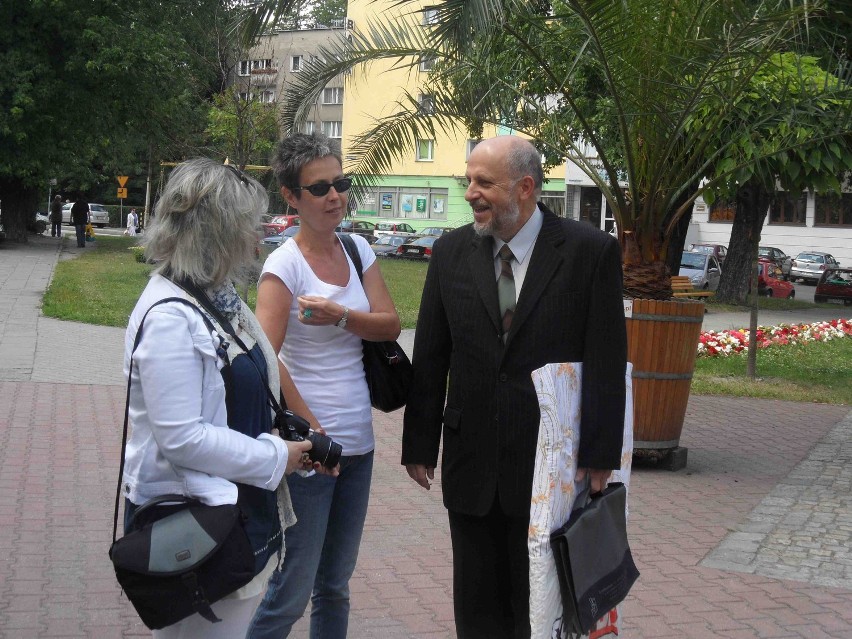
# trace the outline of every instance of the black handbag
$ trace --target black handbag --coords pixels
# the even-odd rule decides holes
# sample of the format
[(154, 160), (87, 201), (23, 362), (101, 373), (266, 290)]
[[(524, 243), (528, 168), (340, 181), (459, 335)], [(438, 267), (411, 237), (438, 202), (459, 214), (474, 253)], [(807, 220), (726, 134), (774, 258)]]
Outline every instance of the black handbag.
[[(391, 412), (404, 406), (412, 383), (413, 373), (411, 362), (397, 341), (374, 341), (362, 340), (364, 369), (372, 406), (383, 412)], [(360, 280), (363, 281), (362, 263), (354, 242), (348, 235), (340, 235), (341, 240), (355, 267)]]
[(581, 505), (573, 510), (567, 524), (551, 534), (551, 545), (555, 559), (563, 607), (563, 619), (567, 628), (579, 635), (586, 635), (597, 621), (624, 600), (639, 575), (631, 554), (627, 539), (625, 507), (626, 503), (626, 487), (621, 483), (611, 483), (603, 492), (590, 496), (587, 488), (579, 494), (576, 503)]
[[(181, 495), (163, 495), (148, 501), (133, 512), (124, 537), (116, 540), (119, 506), (127, 440), (130, 390), (133, 362), (132, 355), (141, 339), (146, 313), (139, 326), (132, 350), (128, 376), (120, 468), (114, 515), (113, 540), (109, 553), (119, 583), (145, 625), (152, 630), (164, 628), (196, 613), (214, 623), (219, 621), (210, 605), (250, 582), (255, 577), (255, 560), (254, 551), (245, 528), (245, 517), (237, 504), (209, 506)], [(211, 321), (193, 304), (186, 299), (173, 297), (161, 300), (150, 307), (167, 302), (180, 302), (197, 309), (212, 333), (215, 329)]]

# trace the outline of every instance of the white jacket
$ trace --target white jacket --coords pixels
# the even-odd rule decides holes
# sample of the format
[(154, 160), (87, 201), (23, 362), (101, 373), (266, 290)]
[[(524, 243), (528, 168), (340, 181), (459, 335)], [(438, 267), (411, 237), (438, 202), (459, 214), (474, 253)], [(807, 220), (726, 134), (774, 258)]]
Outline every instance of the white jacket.
[[(285, 473), (288, 454), (286, 443), (277, 437), (263, 433), (256, 440), (228, 428), (225, 401), (225, 389), (212, 336), (198, 312), (186, 305), (173, 302), (159, 305), (148, 314), (140, 343), (135, 352), (129, 414), (131, 434), (128, 440), (122, 492), (133, 503), (139, 505), (158, 495), (175, 493), (195, 497), (210, 506), (237, 502), (237, 482), (274, 490)], [(127, 376), (131, 353), (139, 322), (154, 302), (167, 297), (188, 297), (184, 291), (165, 278), (155, 275), (144, 290), (130, 318), (125, 338), (124, 372)], [(276, 361), (270, 368), (270, 387), (278, 387)]]

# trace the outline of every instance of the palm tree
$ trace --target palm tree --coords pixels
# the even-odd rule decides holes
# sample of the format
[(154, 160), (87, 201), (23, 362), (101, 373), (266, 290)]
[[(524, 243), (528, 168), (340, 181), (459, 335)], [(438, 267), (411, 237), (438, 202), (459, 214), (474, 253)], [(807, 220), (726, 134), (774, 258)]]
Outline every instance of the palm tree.
[[(671, 294), (669, 273), (665, 261), (671, 240), (704, 189), (733, 178), (743, 164), (719, 165), (731, 145), (777, 121), (794, 116), (787, 107), (771, 107), (749, 119), (735, 118), (735, 105), (750, 90), (752, 78), (776, 52), (795, 48), (804, 36), (809, 17), (822, 9), (822, 0), (794, 7), (789, 0), (568, 0), (551, 2), (522, 0), (438, 0), (427, 4), (434, 18), (428, 30), (420, 25), (423, 0), (373, 2), (392, 10), (340, 45), (330, 45), (299, 77), (281, 113), (285, 126), (293, 130), (330, 80), (361, 65), (385, 59), (413, 68), (426, 58), (436, 61), (426, 89), (437, 97), (433, 109), (423, 110), (414, 95), (405, 95), (392, 116), (380, 119), (358, 136), (347, 154), (356, 158), (348, 169), (366, 183), (412, 151), (418, 138), (434, 138), (435, 131), (466, 131), (474, 138), (488, 125), (505, 126), (531, 138), (554, 166), (569, 156), (600, 189), (615, 214), (622, 243), (626, 296), (666, 300)], [(796, 139), (779, 140), (775, 148), (794, 148)], [(265, 11), (288, 1), (262, 0)]]

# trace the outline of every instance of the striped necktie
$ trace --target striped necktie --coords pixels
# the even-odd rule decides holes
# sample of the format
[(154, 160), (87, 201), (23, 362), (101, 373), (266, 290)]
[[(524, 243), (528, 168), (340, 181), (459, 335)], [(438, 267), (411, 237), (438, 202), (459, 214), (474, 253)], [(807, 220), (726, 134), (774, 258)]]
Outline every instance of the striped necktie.
[(510, 328), (516, 304), (516, 293), (513, 273), (511, 263), (514, 258), (514, 256), (508, 244), (504, 244), (501, 248), (498, 253), (501, 268), (499, 277), (497, 282), (498, 288), (498, 296), (500, 312), (502, 319), (503, 339), (505, 343)]

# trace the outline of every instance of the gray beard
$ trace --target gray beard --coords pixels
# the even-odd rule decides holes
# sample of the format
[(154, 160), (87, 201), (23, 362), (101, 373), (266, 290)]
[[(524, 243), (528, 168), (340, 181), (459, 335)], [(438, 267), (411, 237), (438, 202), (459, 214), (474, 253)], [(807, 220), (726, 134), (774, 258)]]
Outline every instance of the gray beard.
[(474, 220), (473, 229), (479, 237), (490, 237), (496, 235), (502, 239), (501, 232), (508, 229), (515, 229), (520, 215), (520, 208), (516, 202), (510, 202), (505, 209), (498, 211), (493, 208), (493, 215), (491, 219), (488, 223), (480, 224)]

